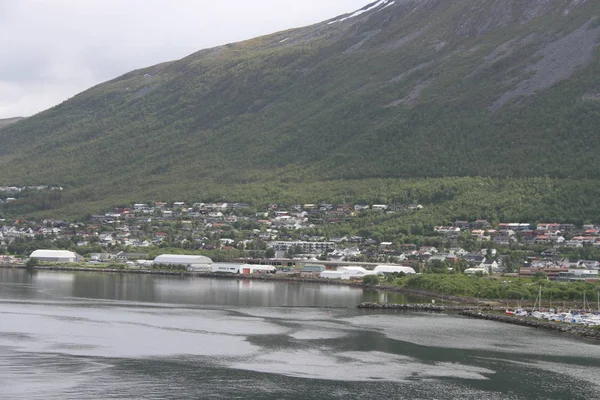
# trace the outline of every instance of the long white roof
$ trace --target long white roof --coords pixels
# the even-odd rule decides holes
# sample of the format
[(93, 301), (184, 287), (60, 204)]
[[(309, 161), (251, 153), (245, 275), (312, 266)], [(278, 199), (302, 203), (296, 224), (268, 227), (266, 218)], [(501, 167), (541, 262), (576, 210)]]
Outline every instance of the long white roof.
[(403, 272), (407, 274), (416, 274), (415, 270), (411, 267), (394, 265), (379, 265), (374, 268), (375, 273), (376, 272), (389, 273), (396, 273)]
[(52, 250), (38, 249), (31, 253), (30, 258), (75, 258), (77, 257), (76, 253), (70, 251), (64, 250)]
[(164, 254), (160, 255), (154, 259), (154, 263), (158, 264), (163, 263), (169, 263), (192, 264), (211, 264), (214, 262), (210, 258), (200, 255), (180, 255)]

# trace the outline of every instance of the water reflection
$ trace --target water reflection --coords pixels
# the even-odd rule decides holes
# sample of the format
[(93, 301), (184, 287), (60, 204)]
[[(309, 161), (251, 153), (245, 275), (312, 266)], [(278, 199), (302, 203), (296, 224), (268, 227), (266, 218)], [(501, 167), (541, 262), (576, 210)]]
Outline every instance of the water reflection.
[(456, 315), (355, 310), (356, 302), (410, 299), (395, 293), (380, 293), (347, 287), (303, 283), (94, 273), (0, 271), (0, 399), (18, 399), (183, 398), (221, 398), (300, 399), (379, 398), (412, 399), (420, 398), (489, 400), (504, 399), (596, 399), (599, 391), (597, 372), (600, 365), (600, 348), (597, 344), (546, 331), (463, 318)]
[(74, 298), (100, 299), (126, 301), (220, 306), (319, 307), (354, 307), (362, 301), (408, 301), (405, 296), (393, 293), (383, 294), (352, 287), (301, 282), (281, 282), (250, 280), (238, 280), (226, 278), (175, 277), (169, 276), (86, 272), (36, 271), (0, 269), (1, 282), (10, 282), (0, 286), (0, 296), (5, 297), (18, 297), (23, 299)]
[[(148, 302), (155, 301), (156, 296), (154, 276), (144, 275), (89, 273), (82, 272), (72, 273), (73, 277), (70, 296), (84, 298), (104, 299)], [(49, 281), (40, 277), (39, 285), (49, 285)]]

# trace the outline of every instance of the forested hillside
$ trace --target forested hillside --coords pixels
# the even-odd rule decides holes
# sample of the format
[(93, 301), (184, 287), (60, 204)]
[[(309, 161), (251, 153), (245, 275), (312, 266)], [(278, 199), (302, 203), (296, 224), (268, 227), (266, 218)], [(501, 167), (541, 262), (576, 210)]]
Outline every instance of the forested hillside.
[(66, 192), (42, 201), (46, 210), (81, 203), (93, 208), (142, 197), (198, 197), (226, 192), (246, 193), (246, 186), (259, 197), (284, 192), (293, 187), (300, 192), (319, 182), (364, 182), (367, 192), (377, 189), (379, 180), (397, 179), (483, 176), (503, 179), (541, 177), (554, 179), (555, 186), (570, 187), (575, 179), (585, 187), (600, 177), (598, 126), (600, 119), (600, 57), (596, 46), (600, 35), (600, 2), (581, 0), (381, 0), (356, 13), (338, 17), (310, 27), (295, 29), (195, 53), (181, 60), (134, 71), (81, 93), (60, 105), (0, 131), (0, 184), (61, 185)]
[(0, 119), (0, 129), (2, 129), (10, 125), (23, 119), (22, 117), (13, 117), (15, 118), (10, 118)]

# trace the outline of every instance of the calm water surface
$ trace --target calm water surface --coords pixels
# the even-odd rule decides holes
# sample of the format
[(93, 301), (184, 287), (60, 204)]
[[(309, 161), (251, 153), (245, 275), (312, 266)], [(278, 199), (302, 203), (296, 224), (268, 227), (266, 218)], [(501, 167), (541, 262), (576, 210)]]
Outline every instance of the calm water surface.
[(600, 343), (533, 329), (442, 314), (360, 311), (354, 307), (362, 301), (414, 301), (397, 294), (380, 294), (353, 288), (312, 284), (89, 273), (46, 272), (0, 269), (0, 399), (165, 399), (170, 398), (269, 399), (600, 399)]

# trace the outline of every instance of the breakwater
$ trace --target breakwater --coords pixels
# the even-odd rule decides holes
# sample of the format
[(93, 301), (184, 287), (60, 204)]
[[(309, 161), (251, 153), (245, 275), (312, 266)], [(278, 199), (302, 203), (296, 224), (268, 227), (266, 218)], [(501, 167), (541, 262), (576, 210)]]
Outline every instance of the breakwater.
[(484, 310), (461, 310), (459, 315), (475, 318), (524, 326), (534, 328), (544, 329), (567, 333), (589, 338), (600, 339), (600, 329), (567, 323), (548, 321), (510, 315), (497, 314), (488, 312), (484, 312)]
[(489, 307), (482, 308), (477, 306), (455, 305), (423, 304), (409, 304), (385, 303), (363, 302), (356, 307), (361, 309), (384, 310), (395, 310), (414, 311), (437, 312), (450, 312), (473, 311), (477, 311), (485, 309), (487, 311), (493, 311), (496, 309)]

